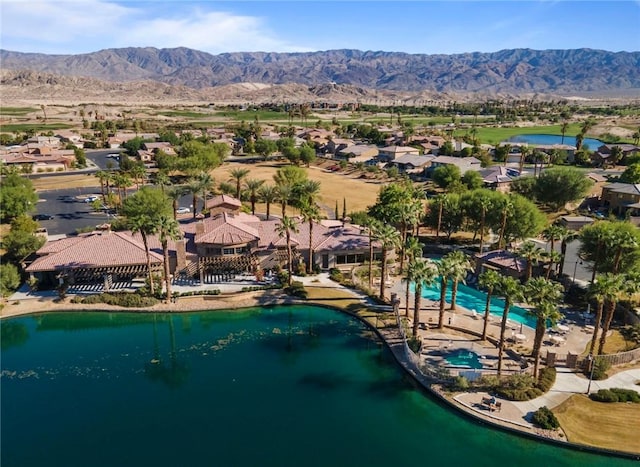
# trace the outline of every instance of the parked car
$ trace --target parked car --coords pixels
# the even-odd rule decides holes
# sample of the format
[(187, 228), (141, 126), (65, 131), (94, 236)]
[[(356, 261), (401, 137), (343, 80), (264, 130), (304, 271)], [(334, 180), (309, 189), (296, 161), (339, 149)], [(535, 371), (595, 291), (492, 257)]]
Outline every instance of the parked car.
[(176, 211), (177, 214), (183, 214), (190, 213), (191, 211), (189, 207), (179, 207)]
[(95, 195), (91, 195), (85, 198), (84, 198), (83, 202), (87, 203), (91, 203), (99, 199), (99, 196)]
[(54, 219), (54, 216), (47, 214), (40, 213), (33, 216), (33, 220), (39, 221), (48, 220)]

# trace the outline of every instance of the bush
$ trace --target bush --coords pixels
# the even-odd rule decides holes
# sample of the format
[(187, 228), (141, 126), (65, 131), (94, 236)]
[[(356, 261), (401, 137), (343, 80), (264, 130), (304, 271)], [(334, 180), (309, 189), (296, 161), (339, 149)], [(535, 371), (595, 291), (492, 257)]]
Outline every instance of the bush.
[(534, 380), (532, 376), (528, 374), (514, 374), (503, 380), (501, 384), (495, 388), (496, 393), (507, 399), (517, 401), (524, 401), (536, 398), (549, 391), (555, 381), (557, 371), (553, 368), (545, 368), (540, 371), (538, 380)]
[(339, 269), (335, 268), (330, 270), (329, 275), (330, 279), (334, 281), (339, 283), (343, 281), (344, 277), (342, 273)]
[(288, 294), (299, 298), (306, 299), (308, 295), (308, 293), (304, 287), (303, 283), (299, 281), (293, 281), (291, 285), (284, 290)]
[(465, 391), (469, 389), (470, 385), (468, 379), (463, 376), (457, 376), (453, 379), (451, 388), (457, 391)]
[(607, 378), (608, 376), (606, 372), (611, 367), (608, 361), (604, 359), (596, 357), (593, 363), (594, 366), (591, 378), (594, 380), (602, 380)]
[(155, 305), (158, 301), (154, 298), (135, 293), (120, 292), (118, 293), (105, 293), (97, 295), (91, 295), (82, 299), (80, 303), (89, 304), (102, 303), (125, 307), (147, 307)]
[(551, 410), (547, 407), (543, 406), (534, 413), (532, 419), (533, 423), (538, 426), (544, 429), (557, 429), (560, 425), (558, 420)]
[(412, 337), (408, 340), (407, 344), (411, 350), (415, 353), (419, 353), (422, 345), (422, 340), (416, 337)]
[(543, 368), (539, 373), (538, 381), (537, 381), (536, 386), (543, 394), (549, 391), (555, 382), (556, 376), (556, 368)]
[(593, 400), (599, 402), (625, 402), (640, 403), (640, 394), (633, 390), (621, 388), (612, 388), (610, 389), (602, 389), (595, 393), (588, 396)]

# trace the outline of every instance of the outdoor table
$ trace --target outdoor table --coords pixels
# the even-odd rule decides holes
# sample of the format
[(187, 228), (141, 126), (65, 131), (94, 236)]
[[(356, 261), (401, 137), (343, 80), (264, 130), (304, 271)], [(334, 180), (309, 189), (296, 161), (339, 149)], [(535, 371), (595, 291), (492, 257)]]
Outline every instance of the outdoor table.
[(517, 341), (522, 341), (526, 340), (526, 336), (523, 334), (515, 334), (514, 337), (516, 340)]
[(565, 342), (565, 340), (563, 337), (559, 336), (552, 336), (550, 339), (554, 344), (559, 345)]
[(562, 332), (568, 332), (570, 330), (569, 326), (564, 325), (560, 324), (556, 326), (557, 329)]

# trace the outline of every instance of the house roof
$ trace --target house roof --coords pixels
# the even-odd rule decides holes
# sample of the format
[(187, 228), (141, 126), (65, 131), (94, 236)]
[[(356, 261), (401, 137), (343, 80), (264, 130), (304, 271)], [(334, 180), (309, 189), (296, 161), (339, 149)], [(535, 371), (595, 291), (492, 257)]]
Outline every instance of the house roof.
[(494, 166), (479, 171), (479, 173), (483, 179), (484, 183), (506, 183), (511, 182), (515, 178), (519, 176), (518, 171), (514, 169), (502, 166)]
[[(78, 237), (78, 241), (73, 242), (68, 239), (62, 239), (50, 243), (63, 242), (56, 246), (48, 244), (38, 251), (38, 254), (50, 252), (36, 259), (26, 270), (30, 272), (59, 270), (66, 269), (89, 268), (124, 266), (146, 264), (146, 254), (144, 245), (125, 232), (117, 232), (105, 231), (99, 233), (95, 233), (82, 237)], [(150, 251), (151, 264), (158, 264), (163, 262), (162, 256)]]
[(205, 204), (205, 209), (210, 209), (221, 206), (227, 206), (240, 208), (242, 205), (241, 201), (234, 197), (224, 194), (220, 194), (222, 195), (217, 195), (207, 200)]
[(616, 183), (612, 183), (605, 185), (606, 189), (614, 193), (625, 194), (640, 195), (640, 184), (618, 183), (617, 181)]
[(507, 250), (493, 250), (477, 256), (482, 262), (496, 267), (513, 270), (521, 273), (526, 270), (526, 260)]
[(405, 154), (395, 159), (392, 163), (395, 165), (403, 165), (410, 164), (416, 167), (421, 167), (431, 162), (436, 156), (430, 155), (423, 155)]
[(195, 235), (195, 243), (206, 243), (220, 245), (231, 245), (251, 242), (260, 239), (258, 230), (232, 215), (228, 213), (224, 212), (207, 221), (203, 221), (205, 229), (204, 233)]

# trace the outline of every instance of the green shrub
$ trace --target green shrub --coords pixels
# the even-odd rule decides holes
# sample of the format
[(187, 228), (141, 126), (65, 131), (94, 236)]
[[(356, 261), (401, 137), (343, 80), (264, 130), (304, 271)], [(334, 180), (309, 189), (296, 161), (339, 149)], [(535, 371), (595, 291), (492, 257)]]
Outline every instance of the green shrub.
[(293, 281), (291, 285), (285, 289), (285, 292), (290, 295), (300, 298), (305, 299), (308, 297), (308, 293), (304, 287), (303, 283), (299, 281)]
[(548, 407), (544, 406), (534, 412), (532, 419), (533, 423), (538, 426), (544, 429), (557, 429), (560, 425), (558, 420), (551, 410)]
[(125, 307), (147, 307), (155, 305), (159, 301), (154, 298), (135, 293), (119, 292), (117, 293), (105, 293), (97, 295), (91, 295), (82, 299), (81, 303), (88, 304), (102, 303)]
[(543, 368), (539, 373), (538, 380), (536, 386), (543, 394), (549, 391), (555, 382), (556, 378), (556, 368)]
[(594, 366), (592, 374), (592, 380), (600, 380), (607, 379), (608, 375), (606, 373), (610, 367), (610, 365), (608, 361), (602, 358), (598, 358), (596, 357), (593, 363)]
[(457, 391), (465, 391), (469, 389), (470, 385), (468, 379), (463, 376), (456, 376), (453, 380), (451, 385), (452, 389), (456, 390)]
[(341, 283), (344, 279), (344, 277), (342, 273), (339, 269), (335, 268), (331, 269), (329, 275), (330, 279), (336, 282)]
[(617, 402), (627, 402), (640, 403), (640, 394), (633, 390), (621, 388), (613, 388), (609, 389), (602, 389), (597, 392), (590, 395), (591, 400), (608, 403)]
[(617, 394), (608, 389), (601, 389), (596, 393), (589, 395), (590, 399), (599, 402), (603, 402), (610, 403), (619, 401)]
[(415, 353), (419, 353), (422, 345), (422, 340), (416, 337), (411, 337), (407, 342), (407, 344), (411, 350)]

